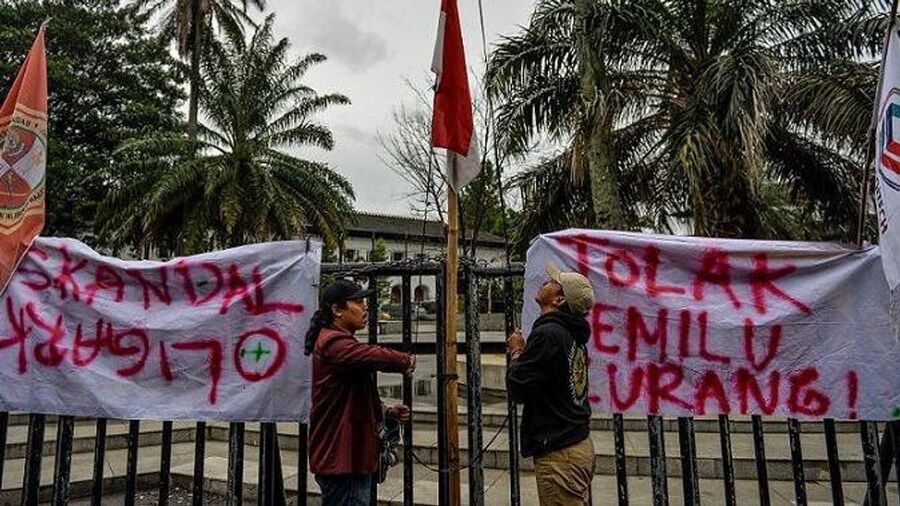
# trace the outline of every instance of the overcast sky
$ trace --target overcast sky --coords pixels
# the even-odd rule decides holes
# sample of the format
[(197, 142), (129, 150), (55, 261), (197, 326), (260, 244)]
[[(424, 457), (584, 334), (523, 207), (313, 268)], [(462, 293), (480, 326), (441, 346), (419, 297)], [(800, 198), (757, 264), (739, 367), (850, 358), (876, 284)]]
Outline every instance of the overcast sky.
[[(328, 162), (349, 179), (355, 188), (358, 208), (365, 211), (405, 215), (410, 214), (409, 205), (402, 197), (408, 192), (408, 185), (379, 160), (378, 133), (389, 134), (392, 128), (391, 111), (402, 103), (414, 104), (405, 80), (426, 84), (431, 77), (429, 70), (434, 46), (440, 0), (268, 0), (268, 11), (276, 13), (276, 29), (279, 36), (288, 37), (296, 54), (320, 51), (330, 59), (311, 71), (306, 82), (321, 93), (340, 92), (351, 98), (352, 105), (335, 107), (320, 117), (335, 134), (336, 146), (332, 152), (304, 152), (304, 155)], [(489, 45), (502, 35), (514, 32), (518, 26), (526, 24), (535, 0), (484, 0), (486, 31)], [(477, 0), (458, 0), (469, 65), (479, 75), (471, 77), (473, 85), (484, 69)]]

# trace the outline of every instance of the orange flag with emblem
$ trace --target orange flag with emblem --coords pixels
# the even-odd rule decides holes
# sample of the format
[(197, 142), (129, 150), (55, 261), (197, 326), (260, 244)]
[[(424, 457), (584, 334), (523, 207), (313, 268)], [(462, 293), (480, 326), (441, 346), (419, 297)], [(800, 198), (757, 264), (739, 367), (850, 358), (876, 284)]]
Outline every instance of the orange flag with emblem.
[(47, 73), (44, 34), (46, 23), (41, 27), (29, 53), (10, 91), (0, 108), (0, 295), (4, 292), (19, 262), (43, 228), (45, 220), (45, 174), (47, 147)]

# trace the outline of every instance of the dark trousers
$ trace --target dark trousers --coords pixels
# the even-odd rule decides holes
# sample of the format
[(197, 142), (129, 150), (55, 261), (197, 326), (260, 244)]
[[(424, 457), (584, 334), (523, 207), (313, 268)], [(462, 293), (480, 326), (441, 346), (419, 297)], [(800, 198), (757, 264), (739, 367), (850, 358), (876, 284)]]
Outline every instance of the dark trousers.
[(317, 475), (314, 477), (322, 490), (322, 506), (369, 506), (371, 502), (371, 492), (374, 475), (347, 475), (331, 476)]

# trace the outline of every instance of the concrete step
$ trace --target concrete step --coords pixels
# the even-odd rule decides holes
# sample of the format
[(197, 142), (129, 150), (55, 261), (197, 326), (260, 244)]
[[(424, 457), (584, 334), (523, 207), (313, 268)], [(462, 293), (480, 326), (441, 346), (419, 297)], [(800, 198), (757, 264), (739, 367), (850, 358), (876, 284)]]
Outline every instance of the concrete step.
[[(29, 422), (30, 415), (26, 413), (8, 413), (8, 426), (27, 425)], [(45, 423), (57, 422), (58, 416), (54, 415), (45, 415)], [(94, 418), (84, 417), (76, 417), (76, 420), (94, 420)]]
[[(205, 460), (205, 490), (221, 495), (227, 493), (227, 455), (222, 445), (210, 445)], [(414, 482), (413, 489), (414, 505), (437, 505), (438, 487), (436, 471), (416, 463), (413, 470)], [(485, 504), (509, 504), (509, 475), (502, 470), (488, 469), (484, 472)], [(403, 504), (402, 467), (398, 466), (389, 471), (388, 479), (378, 490), (379, 504)], [(594, 477), (592, 488), (595, 504), (616, 504), (617, 483), (614, 476), (599, 475)], [(628, 480), (630, 504), (651, 504), (652, 484), (649, 477), (632, 476)], [(700, 479), (699, 483), (702, 504), (725, 504), (722, 480)], [(774, 505), (795, 505), (794, 486), (792, 481), (772, 481), (769, 485), (771, 500)], [(831, 483), (827, 480), (808, 480), (806, 487), (810, 505), (831, 504)], [(255, 500), (257, 479), (256, 452), (246, 454), (243, 495), (247, 501)], [(289, 465), (298, 459), (295, 451), (283, 448), (285, 484), (289, 496), (296, 494), (298, 481), (295, 466)], [(756, 480), (739, 480), (734, 483), (739, 504), (758, 504), (758, 485)], [(521, 475), (521, 499), (524, 506), (538, 506), (536, 487), (532, 471), (523, 471)], [(848, 505), (861, 504), (867, 486), (863, 483), (844, 483), (844, 495)], [(188, 489), (193, 466), (191, 462), (173, 470), (173, 482)], [(667, 481), (670, 503), (677, 504), (682, 502), (682, 481), (675, 476)], [(320, 492), (313, 476), (309, 474), (307, 478), (309, 496), (315, 504)], [(467, 470), (462, 470), (461, 475), (463, 504), (468, 503), (468, 491), (469, 475)], [(888, 485), (889, 498), (899, 497), (895, 482)]]
[[(618, 504), (617, 487), (616, 478), (611, 476), (595, 476), (592, 482), (592, 497), (594, 505), (607, 505)], [(627, 480), (629, 504), (646, 505), (653, 504), (652, 485), (649, 477), (631, 477)], [(723, 481), (700, 479), (699, 483), (700, 493), (700, 503), (704, 505), (726, 505)], [(797, 505), (793, 482), (771, 481), (769, 485), (770, 500), (772, 505), (781, 506), (792, 506)], [(806, 486), (808, 506), (833, 505), (830, 482), (826, 481), (807, 481)], [(735, 495), (739, 506), (760, 504), (758, 484), (755, 480), (735, 480)], [(500, 482), (494, 484), (486, 490), (485, 504), (509, 504), (508, 480), (504, 479)], [(536, 484), (532, 473), (523, 473), (521, 479), (521, 496), (523, 505), (534, 506), (538, 505)], [(867, 485), (859, 483), (844, 483), (843, 488), (846, 506), (862, 505)], [(677, 478), (668, 478), (667, 483), (669, 505), (685, 504), (682, 481)], [(896, 484), (888, 487), (889, 499), (888, 503), (896, 502), (897, 494)]]
[[(220, 496), (227, 491), (228, 445), (225, 441), (209, 440), (204, 461), (204, 489)], [(194, 464), (194, 443), (174, 443), (172, 450), (172, 486), (190, 490)], [(70, 499), (86, 498), (90, 495), (93, 453), (74, 454), (71, 476)], [(437, 472), (417, 463), (414, 467), (414, 496), (416, 505), (437, 505)], [(107, 451), (104, 467), (104, 491), (111, 494), (123, 491), (127, 454), (125, 450)], [(159, 446), (140, 448), (138, 463), (138, 489), (153, 490), (158, 484)], [(489, 468), (484, 471), (486, 504), (508, 504), (509, 475), (503, 468)], [(7, 463), (3, 489), (0, 493), (0, 505), (18, 504), (25, 459), (11, 459)], [(248, 445), (245, 449), (243, 473), (243, 496), (251, 505), (256, 498), (258, 474), (258, 449)], [(297, 452), (289, 447), (289, 436), (280, 437), (285, 482), (289, 495), (298, 493)], [(391, 469), (388, 481), (379, 487), (379, 504), (401, 504), (403, 495), (402, 466)], [(595, 477), (592, 487), (596, 504), (615, 504), (617, 487), (614, 475), (602, 474)], [(629, 494), (632, 504), (649, 504), (652, 490), (649, 477), (631, 473), (628, 480)], [(807, 474), (807, 491), (811, 504), (829, 504), (831, 495), (828, 478)], [(723, 504), (723, 482), (717, 479), (700, 479), (700, 487), (703, 504)], [(793, 481), (773, 479), (770, 483), (773, 504), (786, 505), (794, 503)], [(735, 482), (739, 504), (758, 504), (757, 481), (738, 477)], [(667, 464), (670, 475), (668, 489), (673, 505), (681, 502), (681, 480), (677, 477), (681, 464), (670, 455)], [(522, 504), (537, 505), (536, 487), (529, 466), (521, 474)], [(42, 459), (41, 501), (49, 501), (52, 489), (54, 457)], [(844, 492), (849, 504), (860, 504), (866, 484), (847, 480), (845, 475)], [(308, 475), (308, 494), (315, 505), (320, 491), (312, 475)], [(468, 495), (468, 470), (461, 473), (464, 503)], [(893, 479), (888, 486), (890, 497), (899, 497), (896, 483)], [(466, 451), (460, 457), (467, 461)], [(248, 437), (254, 431), (248, 428)]]
[[(204, 490), (223, 497), (228, 491), (228, 444), (223, 442), (207, 441), (204, 462)], [(69, 498), (72, 504), (87, 504), (92, 490), (93, 453), (73, 454)], [(194, 443), (175, 443), (172, 448), (171, 487), (191, 490), (194, 468)], [(124, 491), (127, 460), (127, 450), (110, 450), (105, 454), (103, 491), (107, 495), (120, 495)], [(137, 489), (147, 491), (158, 488), (160, 455), (158, 446), (140, 447), (138, 462)], [(7, 461), (7, 466), (0, 495), (0, 506), (20, 504), (22, 482), (24, 471), (24, 459), (12, 459)], [(246, 447), (243, 470), (243, 497), (247, 503), (254, 504), (258, 493), (259, 454), (254, 447)], [(378, 497), (380, 504), (396, 504), (392, 501), (399, 495), (402, 503), (403, 479), (401, 466), (391, 469), (387, 482), (379, 487)], [(285, 486), (289, 496), (296, 496), (298, 488), (297, 453), (284, 449), (282, 455)], [(55, 457), (41, 459), (41, 487), (38, 498), (43, 503), (52, 498)], [(437, 481), (419, 480), (415, 484), (417, 492), (423, 500), (417, 500), (416, 504), (429, 505), (437, 503)], [(321, 493), (313, 475), (308, 474), (308, 495), (315, 505)], [(420, 465), (417, 474), (423, 475), (428, 471)], [(434, 494), (429, 500), (429, 489)]]
[[(770, 480), (793, 481), (793, 473), (788, 438), (783, 432), (766, 435), (765, 441), (768, 475)], [(718, 434), (698, 433), (696, 437), (697, 466), (700, 479), (720, 479), (724, 476), (721, 457), (721, 445)], [(823, 434), (801, 434), (801, 444), (803, 451), (805, 476), (811, 480), (828, 480), (830, 475)], [(866, 478), (859, 435), (854, 434), (837, 434), (842, 473), (843, 481), (864, 482)], [(634, 432), (625, 432), (626, 469), (629, 476), (650, 476), (649, 438), (646, 431)], [(735, 479), (753, 480), (757, 478), (756, 462), (752, 434), (732, 434), (732, 444)], [(615, 447), (612, 433), (594, 431), (591, 435), (595, 448), (597, 473), (603, 475), (615, 475)], [(508, 468), (508, 439), (505, 433), (501, 433), (492, 447), (482, 456), (486, 467), (503, 469)], [(665, 444), (667, 467), (671, 476), (680, 476), (681, 468), (679, 435), (671, 432), (665, 434)], [(417, 442), (417, 452), (421, 457), (423, 452), (430, 458), (437, 459), (437, 450), (430, 445), (421, 445)], [(467, 435), (460, 434), (461, 447), (465, 449), (465, 461), (469, 458)], [(531, 459), (526, 459), (520, 464), (523, 469), (532, 469)], [(491, 440), (493, 434), (487, 433), (483, 436), (485, 443)]]
[[(507, 414), (506, 406), (494, 406), (483, 408), (482, 425), (485, 429), (501, 427), (506, 422)], [(719, 421), (717, 416), (702, 416), (694, 418), (695, 433), (719, 433)], [(435, 406), (414, 405), (414, 415), (416, 422), (437, 423), (437, 410)], [(729, 423), (732, 433), (752, 433), (752, 417), (743, 415), (729, 417)], [(762, 419), (765, 433), (788, 433), (787, 419), (774, 417), (766, 417)], [(623, 421), (624, 431), (645, 431), (647, 427), (647, 416), (625, 415)], [(591, 419), (591, 430), (614, 430), (612, 415), (595, 413)], [(835, 424), (836, 432), (852, 433), (859, 434), (859, 423), (851, 421), (837, 421)], [(802, 432), (811, 433), (824, 433), (824, 423), (819, 421), (801, 421)], [(678, 418), (668, 417), (663, 419), (663, 427), (666, 432), (678, 432)], [(464, 402), (459, 411), (459, 421), (462, 426), (468, 424), (468, 414)], [(386, 399), (383, 402), (387, 405), (402, 403), (398, 400)]]
[[(93, 451), (73, 454), (70, 476), (70, 498), (87, 497), (91, 494), (93, 471)], [(120, 449), (106, 451), (103, 469), (103, 489), (105, 493), (114, 493), (124, 490), (127, 460), (127, 450)], [(19, 504), (24, 472), (24, 458), (6, 460), (3, 479), (3, 486), (0, 492), (0, 504)], [(160, 445), (141, 447), (138, 454), (137, 478), (138, 488), (149, 488), (157, 485), (160, 459)], [(40, 497), (43, 502), (51, 498), (54, 473), (55, 457), (51, 455), (41, 460), (41, 482)], [(171, 461), (173, 467), (193, 461), (194, 445), (190, 443), (173, 444)]]
[[(86, 419), (78, 419), (74, 425), (73, 453), (93, 452), (96, 440), (96, 420)], [(11, 459), (25, 458), (27, 449), (28, 425), (12, 425), (8, 429), (6, 448), (6, 458)], [(126, 448), (129, 428), (129, 422), (120, 420), (108, 420), (107, 424), (106, 443), (106, 451)], [(140, 425), (139, 446), (145, 446), (160, 445), (162, 441), (162, 422), (144, 421)], [(195, 440), (195, 424), (188, 422), (173, 422), (172, 443), (190, 442)], [(42, 453), (45, 456), (55, 455), (57, 439), (57, 424), (55, 420), (46, 423)]]
[[(765, 436), (768, 475), (771, 480), (793, 481), (793, 472), (787, 433), (770, 433)], [(849, 482), (866, 482), (861, 444), (858, 433), (837, 433), (842, 479)], [(828, 480), (830, 476), (824, 437), (822, 433), (801, 433), (801, 445), (803, 453), (805, 476), (811, 480)], [(699, 433), (695, 435), (699, 477), (706, 479), (721, 479), (724, 475), (721, 460), (721, 443), (718, 433)], [(629, 476), (650, 476), (649, 436), (645, 430), (625, 432), (626, 467)], [(736, 433), (731, 435), (735, 479), (756, 480), (757, 474), (752, 434)], [(483, 439), (485, 445), (494, 440), (482, 457), (486, 469), (505, 470), (509, 469), (508, 434), (505, 430), (484, 430)], [(591, 435), (595, 448), (598, 475), (615, 476), (615, 455), (614, 436), (611, 431), (593, 431)], [(420, 460), (430, 465), (436, 465), (438, 461), (437, 436), (436, 427), (419, 423), (413, 429), (414, 452)], [(680, 477), (680, 446), (678, 433), (665, 433), (665, 446), (669, 473)], [(279, 425), (279, 439), (282, 446), (294, 451), (299, 448), (298, 429), (295, 424)], [(210, 440), (228, 441), (228, 425), (213, 423), (208, 426)], [(254, 446), (259, 444), (259, 426), (247, 425), (244, 444)], [(469, 458), (467, 429), (461, 427), (459, 437), (462, 461), (467, 462)], [(533, 470), (531, 459), (520, 459), (520, 469)]]
[[(649, 441), (645, 420), (635, 418), (626, 423), (626, 464), (630, 476), (649, 476)], [(792, 480), (793, 475), (787, 433), (770, 431), (766, 435), (766, 450), (770, 480)], [(843, 479), (849, 481), (865, 481), (862, 452), (858, 432), (839, 432), (837, 436)], [(696, 437), (699, 474), (703, 478), (717, 479), (722, 477), (721, 448), (718, 432), (698, 432)], [(829, 474), (823, 433), (819, 432), (803, 432), (801, 438), (806, 472), (808, 479), (827, 479)], [(736, 479), (756, 479), (756, 465), (752, 434), (734, 430), (732, 441)], [(418, 413), (413, 436), (415, 453), (426, 463), (437, 464), (437, 427), (427, 421), (429, 416)], [(491, 426), (483, 428), (483, 439), (486, 445), (494, 437), (493, 443), (482, 458), (487, 469), (508, 470), (508, 432)], [(599, 474), (612, 476), (615, 471), (614, 435), (610, 428), (592, 431)], [(77, 420), (75, 426), (74, 453), (92, 455), (95, 444), (95, 421)], [(10, 426), (6, 445), (7, 459), (21, 459), (26, 455), (27, 425)], [(107, 451), (113, 451), (127, 448), (128, 422), (110, 420), (107, 429)], [(162, 422), (141, 422), (140, 447), (152, 448), (160, 445), (162, 436)], [(675, 476), (680, 470), (680, 449), (678, 432), (666, 432), (666, 447), (671, 471)], [(299, 447), (298, 423), (278, 424), (282, 445), (294, 451)], [(195, 440), (194, 423), (178, 422), (173, 425), (173, 443), (189, 443)], [(209, 441), (228, 442), (228, 423), (210, 423), (206, 428)], [(54, 456), (56, 444), (56, 424), (50, 421), (46, 426), (43, 455)], [(259, 446), (260, 424), (246, 424), (245, 443), (249, 448)], [(461, 426), (459, 438), (464, 461), (468, 459), (468, 429)], [(521, 469), (530, 469), (530, 459), (523, 459)], [(782, 424), (773, 420), (773, 427)]]
[[(416, 505), (437, 506), (438, 490), (437, 474), (432, 470), (416, 463), (414, 470), (413, 500)], [(485, 505), (509, 504), (509, 477), (506, 472), (489, 469), (484, 471)], [(205, 490), (221, 495), (227, 493), (227, 460), (217, 457), (207, 457), (205, 461), (206, 473)], [(398, 466), (390, 471), (386, 482), (378, 488), (378, 504), (400, 505), (403, 500), (402, 467)], [(595, 504), (617, 504), (617, 484), (615, 476), (594, 476), (592, 491)], [(633, 477), (628, 479), (629, 500), (631, 504), (652, 504), (652, 483), (649, 477)], [(706, 504), (725, 504), (723, 483), (719, 480), (700, 480), (701, 503)], [(771, 505), (795, 505), (793, 482), (770, 482)], [(520, 476), (521, 490), (521, 502), (523, 506), (538, 506), (536, 484), (533, 473), (525, 470)], [(739, 504), (758, 504), (758, 485), (756, 481), (738, 480), (734, 483)], [(807, 494), (811, 505), (831, 503), (830, 482), (807, 482)], [(846, 484), (844, 490), (848, 505), (860, 504), (866, 488), (864, 484)], [(670, 478), (667, 483), (671, 505), (682, 503), (682, 481), (677, 478)], [(245, 476), (244, 491), (246, 501), (255, 500), (256, 488), (255, 475)], [(297, 482), (294, 468), (286, 469), (286, 489), (289, 497), (295, 496), (297, 489)], [(461, 492), (463, 504), (469, 504), (469, 474), (465, 469), (461, 474)], [(320, 493), (313, 475), (308, 474), (308, 495), (314, 504)], [(284, 453), (285, 459), (292, 459), (296, 455), (289, 450)], [(177, 481), (184, 488), (190, 487), (190, 481)], [(896, 495), (896, 487), (891, 486), (888, 490)]]
[[(227, 456), (207, 456), (204, 461), (205, 471), (204, 489), (218, 495), (224, 495), (228, 493)], [(414, 472), (415, 479), (414, 486), (415, 490), (414, 505), (437, 505), (438, 485), (436, 475), (429, 477), (429, 471), (421, 465), (415, 465)], [(378, 486), (378, 503), (384, 505), (403, 504), (403, 469), (401, 465), (390, 469), (386, 482)], [(251, 473), (245, 466), (243, 493), (245, 501), (256, 501), (258, 489), (257, 485), (258, 479), (258, 464)], [(285, 463), (283, 466), (286, 494), (290, 499), (298, 495), (298, 467)], [(316, 505), (321, 495), (321, 490), (312, 473), (307, 473), (307, 497)], [(179, 469), (177, 482), (183, 486), (190, 486), (190, 475)], [(296, 462), (297, 453), (285, 449), (282, 455), (284, 462)], [(463, 478), (462, 483), (463, 493), (468, 495), (467, 478)], [(492, 471), (493, 474), (503, 474), (498, 471)]]
[[(494, 404), (483, 408), (482, 425), (485, 429), (501, 427), (506, 422), (507, 412), (504, 405)], [(416, 422), (437, 424), (437, 410), (434, 404), (414, 404)], [(719, 421), (717, 416), (702, 416), (694, 418), (695, 432), (700, 433), (719, 433)], [(766, 417), (762, 419), (765, 433), (788, 433), (787, 419), (774, 417)], [(752, 433), (751, 416), (737, 415), (729, 418), (732, 433)], [(624, 429), (628, 431), (636, 431), (647, 430), (647, 416), (625, 415), (623, 419)], [(591, 430), (613, 430), (613, 417), (608, 414), (595, 413), (591, 419)], [(859, 433), (859, 423), (851, 421), (837, 421), (835, 425), (837, 433)], [(801, 421), (802, 432), (811, 433), (824, 433), (824, 424), (819, 421)], [(28, 425), (28, 415), (12, 413), (9, 419), (9, 428)], [(678, 418), (668, 417), (663, 420), (664, 431), (671, 432), (678, 432)], [(465, 402), (461, 402), (459, 413), (459, 421), (462, 426), (468, 424), (468, 415)], [(384, 401), (385, 405), (399, 404), (403, 402), (391, 396), (385, 396)], [(48, 414), (46, 422), (48, 428), (57, 421), (57, 417)], [(80, 417), (75, 420), (93, 424), (94, 418)]]

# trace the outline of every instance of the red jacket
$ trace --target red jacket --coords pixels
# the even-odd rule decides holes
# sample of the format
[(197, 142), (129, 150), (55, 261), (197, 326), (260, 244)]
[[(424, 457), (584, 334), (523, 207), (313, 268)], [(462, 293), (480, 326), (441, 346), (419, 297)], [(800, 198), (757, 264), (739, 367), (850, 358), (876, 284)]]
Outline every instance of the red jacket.
[(410, 367), (411, 355), (377, 346), (359, 343), (355, 337), (341, 330), (326, 328), (321, 331), (314, 348), (312, 359), (312, 395), (309, 446), (310, 471), (320, 475), (374, 474), (378, 467), (378, 425), (382, 419), (382, 406), (375, 382), (375, 372), (404, 372)]

